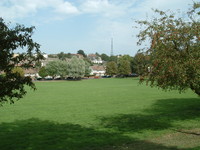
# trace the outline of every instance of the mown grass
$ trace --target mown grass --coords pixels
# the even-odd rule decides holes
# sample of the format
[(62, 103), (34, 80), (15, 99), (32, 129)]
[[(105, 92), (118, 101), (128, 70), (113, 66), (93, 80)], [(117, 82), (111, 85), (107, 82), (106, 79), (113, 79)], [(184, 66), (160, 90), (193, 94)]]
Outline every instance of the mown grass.
[(66, 150), (144, 150), (195, 150), (200, 149), (200, 99), (190, 91), (180, 94), (176, 91), (168, 92), (148, 87), (144, 85), (139, 85), (137, 78), (130, 78), (128, 79), (100, 79), (77, 81), (36, 82), (37, 91), (28, 91), (28, 94), (24, 98), (12, 105), (7, 104), (0, 108), (0, 150)]

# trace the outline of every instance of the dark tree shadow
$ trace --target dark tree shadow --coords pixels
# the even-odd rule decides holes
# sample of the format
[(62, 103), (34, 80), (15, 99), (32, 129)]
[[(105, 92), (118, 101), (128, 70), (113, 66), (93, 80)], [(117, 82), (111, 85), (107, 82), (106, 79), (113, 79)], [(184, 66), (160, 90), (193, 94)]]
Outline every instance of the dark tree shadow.
[(200, 150), (200, 146), (194, 148), (190, 148), (186, 150)]
[(200, 116), (200, 99), (196, 98), (192, 98), (190, 99), (166, 99), (158, 100), (151, 108), (144, 110), (142, 114), (124, 114), (116, 116), (106, 117), (102, 117), (101, 120), (101, 125), (102, 125), (107, 128), (112, 128), (118, 131), (125, 132), (139, 132), (143, 130), (161, 130), (173, 127), (172, 123), (175, 121), (199, 118)]
[(126, 150), (179, 150), (175, 147), (167, 147), (162, 145), (151, 143), (152, 142), (143, 141), (124, 136), (117, 133), (111, 133), (104, 131), (100, 131), (90, 128), (83, 127), (79, 125), (69, 124), (59, 124), (54, 122), (48, 121), (42, 121), (38, 119), (32, 119), (16, 121), (11, 123), (4, 123), (0, 124), (0, 150)]

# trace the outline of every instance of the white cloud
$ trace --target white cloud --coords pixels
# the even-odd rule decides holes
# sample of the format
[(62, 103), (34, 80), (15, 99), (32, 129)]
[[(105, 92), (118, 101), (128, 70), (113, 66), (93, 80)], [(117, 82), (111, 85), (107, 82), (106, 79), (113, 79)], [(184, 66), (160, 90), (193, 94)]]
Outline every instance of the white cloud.
[(115, 5), (117, 4), (110, 2), (112, 1), (104, 0), (87, 0), (83, 3), (82, 4), (80, 8), (81, 9), (83, 13), (98, 14), (105, 17), (118, 17), (124, 15), (126, 13), (124, 8), (126, 7), (122, 7), (119, 5)]
[(59, 4), (59, 5), (55, 7), (55, 11), (62, 14), (78, 14), (79, 13), (79, 9), (78, 11), (77, 7), (74, 6), (70, 3), (66, 1), (67, 2), (63, 2)]
[(147, 15), (151, 17), (154, 13), (152, 10), (152, 8), (155, 9), (163, 10), (164, 11), (169, 10), (176, 11), (180, 9), (181, 11), (185, 11), (187, 10), (189, 6), (187, 5), (194, 3), (190, 0), (144, 0), (137, 3), (137, 6), (133, 7), (135, 8), (131, 10), (132, 13), (136, 13), (138, 15), (134, 17), (138, 19), (140, 19), (144, 18)]
[(44, 7), (44, 5), (45, 3), (39, 0), (32, 1), (28, 0), (2, 0), (0, 4), (0, 12), (1, 16), (7, 19), (9, 19), (22, 18), (33, 14), (36, 13), (39, 8)]
[(18, 18), (22, 18), (30, 16), (34, 16), (39, 10), (44, 9), (49, 9), (48, 11), (60, 14), (67, 15), (76, 14), (79, 12), (77, 8), (70, 3), (66, 1), (62, 0), (1, 0), (0, 5), (0, 11), (1, 17), (6, 18), (4, 19), (9, 19), (13, 20)]
[(95, 13), (103, 12), (104, 10), (112, 6), (110, 5), (112, 4), (109, 4), (108, 0), (89, 0), (85, 1), (82, 5), (82, 7), (84, 12)]
[(75, 14), (98, 14), (99, 16), (113, 18), (118, 18), (125, 15), (130, 14), (128, 15), (133, 15), (137, 14), (136, 18), (144, 17), (144, 14), (148, 14), (150, 16), (152, 13), (151, 8), (158, 8), (162, 10), (170, 9), (174, 10), (175, 9), (182, 9), (187, 7), (186, 3), (191, 5), (192, 1), (190, 0), (127, 0), (84, 0), (76, 1), (76, 6), (66, 0), (0, 0), (0, 11), (1, 17), (8, 19), (25, 18), (23, 17), (35, 16), (41, 10), (49, 11), (49, 14), (53, 14), (59, 16), (60, 15), (65, 16)]

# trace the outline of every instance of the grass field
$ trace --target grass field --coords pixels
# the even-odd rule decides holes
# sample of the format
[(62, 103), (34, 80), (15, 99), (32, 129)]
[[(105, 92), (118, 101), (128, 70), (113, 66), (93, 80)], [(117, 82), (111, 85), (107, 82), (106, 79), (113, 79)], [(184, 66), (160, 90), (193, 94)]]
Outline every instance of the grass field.
[(77, 81), (38, 82), (36, 82), (37, 91), (28, 91), (28, 94), (22, 99), (18, 101), (13, 105), (7, 104), (0, 108), (0, 150), (196, 150), (200, 149), (200, 99), (190, 91), (180, 94), (176, 91), (169, 92), (165, 92), (156, 88), (151, 88), (144, 85), (138, 85), (138, 80), (135, 78), (127, 79), (100, 79)]

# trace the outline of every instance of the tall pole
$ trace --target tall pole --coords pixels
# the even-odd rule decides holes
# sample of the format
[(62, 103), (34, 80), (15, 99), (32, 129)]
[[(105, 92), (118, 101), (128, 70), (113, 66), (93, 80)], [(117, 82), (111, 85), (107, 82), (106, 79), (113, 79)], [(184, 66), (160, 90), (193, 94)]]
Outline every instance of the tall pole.
[(113, 56), (113, 38), (111, 38), (111, 56)]

